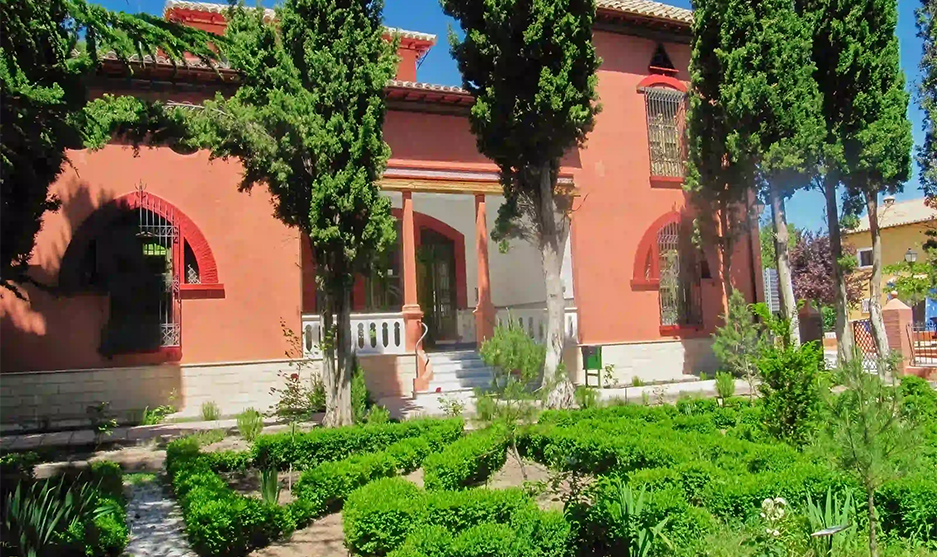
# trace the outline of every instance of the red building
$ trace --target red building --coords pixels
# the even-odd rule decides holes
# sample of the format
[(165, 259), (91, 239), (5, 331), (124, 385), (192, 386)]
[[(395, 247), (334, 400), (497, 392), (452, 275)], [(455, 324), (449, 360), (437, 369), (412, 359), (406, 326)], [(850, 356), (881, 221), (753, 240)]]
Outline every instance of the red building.
[[(239, 192), (241, 165), (164, 145), (134, 150), (116, 141), (98, 152), (70, 151), (71, 164), (51, 189), (64, 201), (60, 211), (46, 215), (31, 262), (33, 278), (59, 287), (58, 297), (25, 285), (28, 303), (5, 294), (0, 302), (2, 326), (2, 418), (5, 423), (82, 418), (88, 405), (107, 400), (118, 414), (164, 404), (172, 392), (184, 413), (196, 415), (202, 402), (215, 401), (227, 415), (251, 406), (265, 411), (272, 402), (269, 390), (295, 357), (305, 357), (317, 369), (318, 318), (315, 314), (315, 271), (304, 239), (272, 217), (271, 198), (261, 186), (249, 194)], [(618, 381), (678, 380), (715, 367), (709, 339), (723, 309), (717, 250), (695, 248), (689, 240), (693, 212), (682, 189), (683, 161), (682, 134), (692, 13), (646, 0), (600, 0), (594, 40), (601, 62), (598, 89), (603, 108), (585, 146), (567, 155), (560, 177), (576, 194), (563, 276), (567, 302), (567, 367), (582, 381), (578, 345), (602, 345), (604, 362), (614, 365)], [(496, 167), (478, 152), (466, 117), (473, 98), (461, 89), (418, 82), (417, 61), (436, 43), (433, 35), (389, 29), (401, 36), (397, 79), (388, 83), (385, 137), (393, 153), (381, 184), (400, 222), (398, 245), (375, 264), (380, 271), (356, 281), (352, 328), (370, 389), (386, 402), (419, 403), (449, 391), (462, 392), (487, 380), (470, 348), (499, 321), (520, 320), (535, 338), (541, 338), (547, 312), (538, 250), (522, 242), (512, 242), (505, 254), (487, 238), (502, 198)], [(163, 59), (136, 64), (131, 76), (116, 60), (106, 62), (95, 91), (191, 103), (237, 88), (237, 73), (194, 66), (176, 71)], [(169, 0), (164, 17), (214, 32), (223, 32), (225, 6)], [(733, 259), (736, 285), (750, 299), (761, 299), (759, 243), (753, 232)], [(297, 334), (302, 346), (293, 346), (281, 326)]]

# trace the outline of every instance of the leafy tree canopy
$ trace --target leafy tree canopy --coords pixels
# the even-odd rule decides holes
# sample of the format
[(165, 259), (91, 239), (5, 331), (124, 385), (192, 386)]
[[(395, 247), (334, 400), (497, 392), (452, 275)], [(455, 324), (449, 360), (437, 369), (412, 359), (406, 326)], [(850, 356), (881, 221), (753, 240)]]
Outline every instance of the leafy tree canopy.
[(184, 64), (186, 51), (209, 61), (215, 54), (207, 47), (209, 35), (202, 31), (177, 25), (146, 14), (132, 15), (112, 12), (81, 0), (3, 0), (0, 6), (0, 160), (0, 284), (19, 294), (13, 283), (32, 282), (26, 273), (35, 238), (44, 213), (59, 207), (59, 200), (48, 190), (67, 163), (66, 148), (97, 148), (106, 143), (114, 131), (132, 132), (132, 139), (137, 142), (150, 132), (161, 131), (167, 122), (157, 106), (133, 99), (106, 96), (90, 101), (87, 84), (104, 54), (113, 53), (123, 62), (155, 53), (158, 47), (168, 58)]
[(598, 59), (592, 41), (592, 28), (595, 12), (595, 0), (514, 0), (499, 2), (480, 0), (441, 0), (446, 13), (458, 20), (466, 37), (460, 41), (454, 33), (450, 33), (453, 54), (458, 63), (464, 85), (476, 98), (469, 118), (480, 151), (500, 166), (506, 201), (499, 213), (498, 227), (492, 234), (497, 238), (523, 234), (516, 226), (523, 207), (538, 207), (540, 176), (545, 165), (549, 165), (554, 175), (561, 157), (570, 149), (582, 143), (593, 126), (598, 107), (596, 91)]
[[(798, 235), (797, 240), (790, 253), (793, 286), (796, 298), (816, 301), (823, 305), (834, 305), (836, 295), (836, 286), (833, 276), (833, 259), (828, 235), (807, 231)], [(848, 273), (844, 276), (848, 303), (853, 305), (858, 303), (862, 295), (862, 282), (858, 276)], [(844, 257), (850, 257), (855, 262), (855, 249), (848, 245), (844, 245)], [(851, 264), (847, 269), (856, 267)]]

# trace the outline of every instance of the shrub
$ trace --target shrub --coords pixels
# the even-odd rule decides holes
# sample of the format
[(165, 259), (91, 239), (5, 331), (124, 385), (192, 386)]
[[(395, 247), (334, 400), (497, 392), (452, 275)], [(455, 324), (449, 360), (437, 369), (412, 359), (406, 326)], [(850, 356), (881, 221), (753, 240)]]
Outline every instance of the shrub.
[(220, 419), (220, 412), (219, 408), (215, 402), (211, 401), (206, 401), (201, 406), (201, 416), (203, 421), (214, 421)]
[(214, 472), (229, 472), (243, 470), (247, 469), (251, 464), (251, 453), (248, 451), (228, 451), (216, 451), (202, 454), (200, 458), (205, 461)]
[(464, 425), (462, 419), (416, 419), (399, 423), (333, 428), (317, 428), (307, 433), (297, 433), (294, 438), (290, 433), (263, 434), (256, 438), (252, 451), (254, 462), (260, 468), (274, 467), (284, 471), (291, 463), (302, 469), (312, 468), (323, 462), (341, 460), (354, 453), (379, 451), (400, 440), (428, 435), (437, 435), (451, 441), (461, 436)]
[[(560, 514), (540, 512), (533, 501), (519, 489), (496, 490), (478, 489), (455, 491), (424, 491), (402, 478), (392, 477), (370, 483), (352, 493), (345, 505), (343, 512), (346, 545), (354, 552), (360, 554), (383, 555), (407, 543), (401, 550), (403, 555), (418, 555), (420, 550), (426, 550), (432, 538), (418, 531), (463, 533), (480, 524), (493, 523), (508, 525), (531, 544), (539, 544), (528, 555), (561, 555), (565, 552), (569, 535), (569, 526)], [(451, 550), (453, 555), (461, 555), (460, 550)], [(416, 537), (408, 540), (411, 533)]]
[(925, 542), (930, 541), (937, 541), (937, 479), (932, 475), (919, 474), (894, 480), (883, 485), (876, 494), (876, 507), (881, 516), (881, 522), (883, 530), (911, 539)]
[(294, 488), (294, 493), (308, 503), (315, 516), (330, 511), (337, 510), (352, 491), (378, 478), (396, 475), (397, 469), (395, 459), (385, 452), (356, 455), (342, 461), (326, 462), (304, 472)]
[(355, 491), (350, 495), (343, 509), (343, 521), (346, 546), (354, 552), (369, 555), (383, 555), (401, 545), (422, 519), (425, 510), (423, 492), (414, 484), (402, 478), (392, 477), (374, 481)]
[(168, 415), (177, 411), (173, 405), (161, 405), (151, 410), (148, 406), (144, 408), (140, 421), (140, 425), (154, 425), (162, 423)]
[(580, 409), (586, 409), (595, 407), (598, 403), (598, 391), (595, 387), (577, 386), (574, 393), (575, 402)]
[(735, 392), (735, 380), (733, 376), (726, 372), (717, 372), (715, 377), (716, 381), (716, 388), (719, 398), (725, 400), (733, 396)]
[(765, 350), (758, 364), (762, 380), (759, 388), (762, 395), (765, 423), (767, 430), (780, 439), (795, 445), (804, 445), (810, 438), (820, 401), (820, 394), (818, 384), (818, 373), (824, 367), (822, 351), (817, 343), (811, 342), (799, 346), (775, 347)]
[(355, 423), (362, 423), (365, 419), (368, 413), (368, 409), (372, 406), (373, 402), (365, 382), (364, 373), (360, 367), (356, 368), (351, 380), (351, 392), (352, 414)]
[(90, 464), (91, 479), (101, 493), (109, 497), (122, 499), (123, 495), (123, 476), (121, 468), (118, 463), (111, 461), (95, 461)]
[(500, 369), (503, 374), (514, 374), (522, 378), (533, 378), (540, 374), (542, 369), (546, 352), (545, 346), (534, 341), (524, 328), (509, 318), (508, 324), (495, 327), (492, 337), (484, 342), (479, 351), (482, 360), (488, 365)]
[(366, 424), (382, 424), (389, 423), (391, 420), (389, 411), (386, 407), (378, 405), (373, 406), (366, 412), (364, 420)]
[(471, 434), (450, 445), (441, 452), (429, 456), (424, 463), (424, 483), (427, 489), (460, 489), (485, 480), (504, 465), (508, 442), (504, 431), (498, 427), (492, 427)]
[(227, 555), (240, 556), (292, 532), (296, 523), (291, 509), (237, 494), (232, 490), (211, 470), (210, 459), (199, 453), (197, 439), (189, 437), (173, 441), (167, 448), (166, 467), (185, 520), (187, 537), (194, 550), (201, 555)]
[(30, 480), (34, 478), (34, 470), (36, 465), (40, 459), (38, 454), (32, 451), (28, 452), (7, 453), (0, 456), (0, 484), (4, 484), (11, 485), (21, 479), (26, 479)]
[(249, 442), (253, 442), (257, 435), (259, 435), (263, 428), (263, 418), (261, 414), (253, 408), (249, 408), (238, 415), (237, 420), (238, 429), (241, 437)]

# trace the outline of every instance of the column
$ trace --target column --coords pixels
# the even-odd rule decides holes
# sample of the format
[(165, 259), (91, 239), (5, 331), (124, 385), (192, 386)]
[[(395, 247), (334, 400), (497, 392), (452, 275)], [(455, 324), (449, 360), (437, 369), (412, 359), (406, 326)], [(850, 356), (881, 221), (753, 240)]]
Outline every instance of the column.
[(422, 334), (421, 320), (423, 315), (418, 302), (417, 291), (416, 246), (412, 193), (405, 190), (402, 194), (403, 199), (402, 220), (402, 231), (403, 286), (404, 296), (402, 311), (405, 325), (406, 350), (414, 351)]
[(896, 297), (886, 303), (882, 311), (883, 318), (890, 351), (901, 354), (901, 360), (898, 365), (898, 371), (904, 373), (907, 367), (912, 366), (912, 349), (909, 328), (913, 321), (913, 310)]
[(476, 336), (479, 347), (482, 341), (492, 337), (495, 323), (495, 310), (491, 299), (488, 254), (488, 239), (485, 194), (475, 194), (476, 228), (476, 244), (478, 301), (474, 311), (476, 324)]

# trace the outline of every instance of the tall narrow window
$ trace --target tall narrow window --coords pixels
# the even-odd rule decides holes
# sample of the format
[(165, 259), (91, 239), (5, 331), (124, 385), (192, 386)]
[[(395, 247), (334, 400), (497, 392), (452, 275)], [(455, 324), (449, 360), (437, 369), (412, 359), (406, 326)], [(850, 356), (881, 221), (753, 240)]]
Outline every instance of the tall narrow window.
[(660, 321), (661, 327), (676, 327), (688, 325), (700, 325), (702, 321), (700, 281), (700, 272), (695, 249), (690, 240), (689, 231), (677, 222), (672, 222), (659, 229), (657, 237), (659, 279)]
[(649, 87), (643, 90), (645, 96), (651, 171), (651, 176), (674, 177), (683, 177), (685, 156), (683, 136), (685, 113), (685, 94), (680, 91), (664, 87)]

